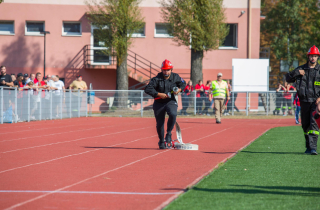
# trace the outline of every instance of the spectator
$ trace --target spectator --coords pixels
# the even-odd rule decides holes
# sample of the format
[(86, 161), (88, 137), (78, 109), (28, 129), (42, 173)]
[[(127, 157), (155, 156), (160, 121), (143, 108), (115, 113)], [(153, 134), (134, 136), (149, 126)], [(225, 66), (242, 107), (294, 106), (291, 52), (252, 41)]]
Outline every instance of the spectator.
[(210, 109), (211, 102), (209, 100), (209, 94), (211, 94), (210, 92), (211, 80), (208, 80), (205, 86), (204, 85), (205, 94), (204, 92), (205, 98), (204, 97), (205, 101), (205, 107), (203, 111), (203, 115), (204, 114), (208, 116), (210, 116), (210, 115), (208, 111), (209, 107)]
[(20, 89), (21, 91), (24, 86), (23, 82), (23, 78), (24, 78), (22, 73), (18, 73), (17, 75), (17, 79), (14, 81), (13, 82), (13, 87), (18, 87), (19, 91)]
[(52, 77), (53, 76), (55, 75), (50, 76), (52, 75), (47, 75), (47, 84), (49, 87), (53, 87), (54, 85), (54, 81)]
[(285, 81), (285, 85), (286, 86), (282, 87), (283, 92), (284, 90), (283, 97), (283, 107), (282, 105), (283, 116), (286, 116), (286, 109), (288, 106), (288, 114), (291, 115), (292, 115), (292, 93), (289, 93), (289, 91), (293, 91), (295, 90), (293, 86), (290, 85), (292, 84), (290, 84), (286, 82)]
[(17, 94), (17, 105), (16, 103), (17, 110), (17, 116), (16, 116), (18, 121), (21, 122), (22, 120), (23, 115), (27, 113), (24, 112), (28, 111), (25, 109), (27, 108), (22, 105), (24, 105), (23, 98), (23, 87), (24, 87), (23, 83), (23, 79), (24, 77), (22, 73), (18, 73), (17, 76), (17, 80), (14, 81), (14, 87), (17, 87), (19, 91)]
[(180, 112), (181, 116), (182, 114), (187, 115), (187, 112), (186, 111), (189, 105), (189, 99), (190, 95), (193, 90), (192, 81), (190, 80), (187, 85), (183, 91), (181, 97), (182, 95), (182, 107), (183, 107)]
[(11, 74), (11, 77), (13, 82), (16, 81), (16, 75), (15, 74)]
[(29, 75), (28, 74), (24, 74), (23, 83), (23, 85), (27, 85), (27, 81), (29, 80)]
[(46, 75), (45, 77), (44, 75), (43, 80), (47, 86), (48, 79)]
[(70, 89), (79, 90), (77, 89), (83, 90), (87, 90), (87, 86), (86, 82), (82, 80), (82, 76), (80, 75), (75, 76), (78, 78), (72, 82), (69, 87), (69, 89)]
[(63, 95), (65, 90), (64, 84), (61, 80), (60, 81), (58, 76), (52, 75), (52, 80), (53, 86), (50, 88), (55, 91), (54, 92), (53, 108), (53, 112), (56, 113), (56, 118), (59, 118), (59, 108), (61, 107), (60, 104), (62, 103), (62, 99), (61, 95)]
[[(81, 75), (77, 75), (77, 79), (72, 82), (69, 87), (71, 89), (69, 90), (87, 90), (87, 86), (85, 81), (82, 80), (82, 76)], [(74, 116), (78, 116), (80, 110), (78, 110), (78, 103), (72, 103), (72, 115)], [(73, 102), (74, 100), (78, 101), (78, 97), (80, 97), (80, 103), (79, 105), (81, 110), (82, 96), (82, 91), (80, 93), (80, 96), (78, 93), (74, 93), (72, 98), (71, 99)]]
[(279, 82), (278, 87), (276, 90), (276, 106), (274, 112), (273, 110), (273, 115), (277, 115), (275, 114), (279, 115), (281, 109), (282, 99), (283, 101), (282, 96), (282, 91), (281, 93), (282, 87), (284, 90), (284, 88)]
[(35, 93), (34, 89), (35, 88), (34, 83), (34, 82), (30, 80), (26, 85), (26, 86), (24, 87), (29, 89), (28, 93), (29, 93), (31, 97), (30, 96), (31, 100), (31, 108), (32, 106), (31, 110), (30, 117), (31, 120), (35, 120), (35, 118), (34, 114), (37, 109), (37, 102), (38, 96), (33, 93)]
[[(224, 103), (226, 108), (225, 107), (224, 115), (230, 115), (229, 111), (230, 112), (232, 112), (232, 105), (231, 100), (227, 100), (227, 98), (226, 98)], [(231, 93), (232, 88), (230, 82), (230, 80), (225, 80), (227, 81), (227, 85), (229, 93)]]
[(31, 73), (30, 76), (29, 80), (28, 78), (26, 82), (27, 84), (31, 81), (32, 81), (34, 85), (35, 83), (35, 74), (33, 73)]
[(299, 119), (299, 114), (301, 109), (300, 104), (299, 98), (297, 93), (296, 93), (294, 98), (294, 102), (293, 102), (295, 109), (295, 120), (296, 124), (300, 124)]
[(212, 82), (212, 84), (210, 88), (211, 91), (212, 89), (212, 96), (210, 93), (209, 98), (210, 102), (211, 101), (213, 96), (214, 100), (214, 107), (216, 111), (215, 114), (216, 122), (217, 124), (221, 124), (221, 119), (222, 113), (224, 109), (224, 101), (227, 95), (227, 100), (230, 100), (229, 91), (226, 82), (222, 80), (222, 73), (218, 73), (217, 78), (217, 80)]
[(195, 87), (195, 91), (197, 91), (196, 96), (196, 113), (200, 115), (202, 115), (201, 109), (202, 111), (204, 92), (204, 86), (202, 80), (199, 80), (197, 85)]
[(11, 87), (13, 86), (13, 82), (11, 76), (7, 74), (6, 73), (6, 68), (5, 66), (1, 66), (0, 68), (1, 72), (0, 82), (0, 86), (7, 87)]
[[(41, 112), (40, 111), (39, 109), (40, 107), (40, 103), (42, 98), (45, 98), (45, 90), (47, 89), (47, 85), (46, 84), (42, 79), (43, 78), (41, 73), (39, 71), (36, 75), (35, 81), (37, 81), (34, 85), (36, 88), (36, 94), (35, 92), (36, 97), (35, 97), (37, 104), (37, 114), (39, 117), (39, 119), (46, 119), (48, 117), (48, 113), (42, 111), (45, 107), (45, 105), (43, 106)], [(40, 89), (42, 89), (42, 91), (40, 94)], [(40, 113), (43, 114), (40, 117)]]

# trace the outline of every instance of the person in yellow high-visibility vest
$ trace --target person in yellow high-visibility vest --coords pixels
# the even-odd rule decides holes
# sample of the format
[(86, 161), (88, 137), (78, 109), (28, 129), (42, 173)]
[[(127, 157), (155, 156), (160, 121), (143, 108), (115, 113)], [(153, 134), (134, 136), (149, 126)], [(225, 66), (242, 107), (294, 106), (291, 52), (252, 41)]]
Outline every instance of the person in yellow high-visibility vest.
[(217, 80), (212, 82), (210, 89), (212, 92), (212, 94), (209, 94), (209, 99), (211, 102), (213, 97), (214, 101), (214, 105), (215, 113), (216, 123), (219, 124), (221, 123), (221, 119), (222, 113), (224, 109), (224, 101), (227, 95), (227, 100), (230, 100), (230, 94), (228, 89), (228, 85), (226, 81), (222, 80), (222, 73), (218, 73), (217, 78)]

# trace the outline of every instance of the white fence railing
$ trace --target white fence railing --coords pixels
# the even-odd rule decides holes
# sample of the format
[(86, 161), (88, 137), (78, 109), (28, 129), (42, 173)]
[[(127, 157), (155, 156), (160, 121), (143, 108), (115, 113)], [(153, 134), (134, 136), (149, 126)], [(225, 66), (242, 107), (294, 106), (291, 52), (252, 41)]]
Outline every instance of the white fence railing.
[[(43, 90), (20, 90), (17, 88), (10, 88), (0, 87), (0, 113), (1, 123), (14, 123), (23, 121), (61, 119), (66, 118), (93, 116), (130, 116), (134, 117), (153, 116), (153, 111), (152, 107), (154, 99), (140, 90), (130, 90), (126, 91), (106, 90), (47, 91)], [(282, 92), (268, 91), (270, 92), (232, 92), (230, 100), (225, 100), (225, 115), (241, 115), (245, 116), (252, 115), (281, 115), (294, 114), (293, 100), (295, 92), (284, 93)], [(194, 91), (188, 94), (182, 93), (175, 97), (178, 103), (178, 114), (183, 115), (210, 115), (214, 114), (213, 102), (209, 102), (208, 93), (204, 92), (196, 92)]]

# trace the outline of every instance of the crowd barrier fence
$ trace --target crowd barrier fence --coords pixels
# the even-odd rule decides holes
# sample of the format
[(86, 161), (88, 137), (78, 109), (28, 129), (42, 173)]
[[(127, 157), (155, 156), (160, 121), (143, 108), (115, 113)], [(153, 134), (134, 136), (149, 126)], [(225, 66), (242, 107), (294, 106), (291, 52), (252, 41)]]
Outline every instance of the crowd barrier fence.
[[(141, 90), (71, 90), (59, 91), (36, 90), (0, 87), (0, 112), (1, 124), (6, 123), (29, 122), (35, 120), (46, 120), (93, 116), (144, 117), (150, 117), (154, 116), (153, 109), (154, 98), (146, 94)], [(257, 115), (290, 115), (294, 116), (294, 111), (293, 100), (296, 92), (283, 92), (269, 91), (267, 92), (231, 92), (230, 96), (230, 100), (225, 100), (225, 106), (224, 115), (242, 116)], [(178, 108), (178, 115), (206, 115), (211, 116), (215, 114), (214, 105), (214, 100), (210, 102), (208, 96), (208, 92), (199, 92), (193, 91), (193, 92), (176, 95), (176, 99)]]

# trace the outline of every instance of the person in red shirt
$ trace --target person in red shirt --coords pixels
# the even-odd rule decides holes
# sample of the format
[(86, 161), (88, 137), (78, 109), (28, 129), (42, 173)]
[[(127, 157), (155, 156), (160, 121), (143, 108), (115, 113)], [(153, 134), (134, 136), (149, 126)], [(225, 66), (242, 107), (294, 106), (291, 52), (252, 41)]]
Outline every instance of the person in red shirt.
[(287, 106), (288, 108), (288, 114), (291, 115), (292, 115), (292, 93), (289, 93), (289, 91), (294, 91), (295, 89), (292, 85), (286, 82), (285, 81), (285, 86), (280, 89), (284, 91), (283, 96), (283, 107), (282, 105), (283, 116), (286, 116), (286, 113), (285, 113)]
[[(45, 98), (45, 90), (49, 88), (43, 80), (42, 74), (39, 71), (37, 74), (36, 72), (36, 77), (35, 81), (38, 81), (33, 85), (36, 87), (36, 91), (34, 95), (36, 95), (37, 105), (37, 114), (39, 117), (40, 120), (40, 109), (39, 111), (40, 106), (40, 102), (41, 102), (45, 101), (41, 99)], [(46, 112), (41, 111), (41, 119), (46, 119), (48, 117), (48, 113)], [(45, 110), (49, 107), (46, 107), (46, 104), (42, 104), (41, 109), (43, 110)], [(40, 93), (40, 89), (42, 89), (41, 96)]]
[(203, 102), (205, 98), (204, 94), (205, 88), (203, 84), (202, 80), (199, 80), (197, 85), (195, 87), (195, 91), (197, 91), (196, 96), (196, 113), (200, 115), (202, 115), (201, 109), (202, 111)]
[(182, 114), (187, 115), (187, 112), (186, 111), (189, 105), (189, 98), (191, 93), (194, 89), (192, 85), (192, 81), (190, 80), (187, 85), (183, 91), (181, 97), (182, 95), (182, 107), (183, 107), (180, 112), (181, 116)]
[(294, 102), (293, 102), (295, 109), (295, 120), (296, 124), (300, 124), (299, 119), (299, 114), (301, 109), (300, 105), (300, 101), (297, 93), (296, 93), (294, 98)]

